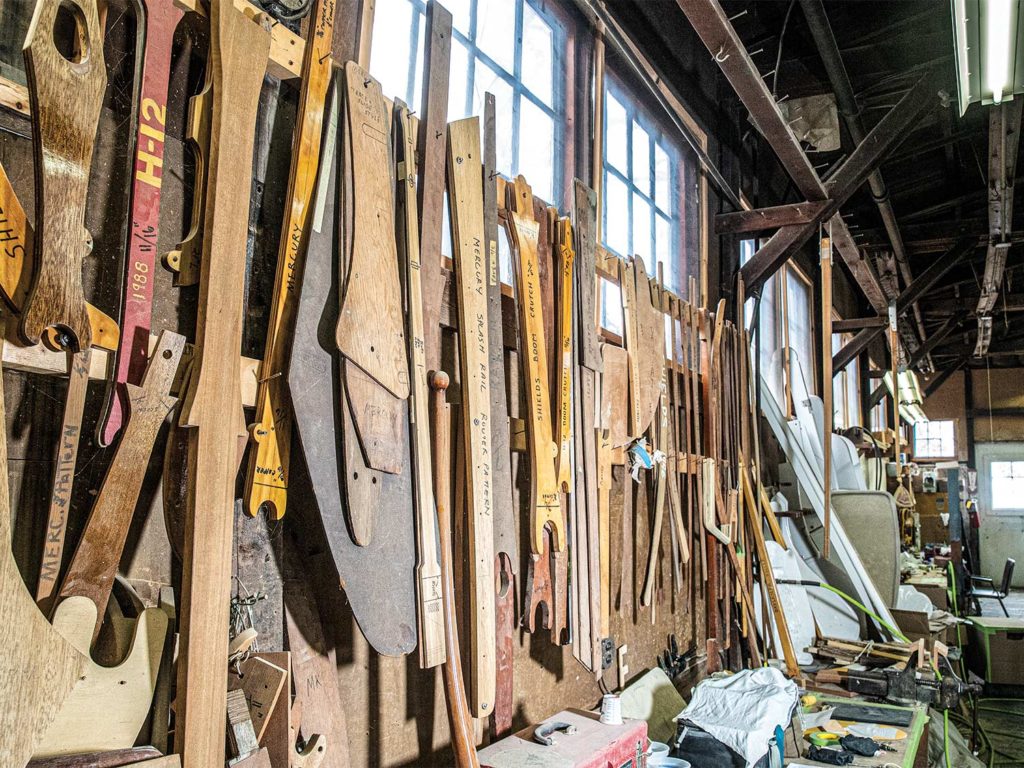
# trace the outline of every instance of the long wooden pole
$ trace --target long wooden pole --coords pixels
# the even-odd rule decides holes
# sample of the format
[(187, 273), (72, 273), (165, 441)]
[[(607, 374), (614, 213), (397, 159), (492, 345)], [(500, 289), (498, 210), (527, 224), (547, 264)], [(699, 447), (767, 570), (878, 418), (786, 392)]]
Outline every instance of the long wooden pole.
[(445, 391), (449, 384), (449, 377), (443, 372), (434, 372), (430, 384), (433, 391), (434, 481), (434, 496), (437, 506), (446, 660), (443, 670), (453, 748), (458, 768), (479, 768), (479, 763), (475, 747), (474, 728), (463, 680), (458, 632), (455, 607), (450, 516), (450, 418), (449, 407), (445, 400)]
[(828, 560), (830, 553), (831, 494), (831, 470), (832, 458), (831, 439), (834, 419), (833, 404), (833, 384), (831, 346), (832, 334), (832, 251), (831, 237), (822, 237), (820, 247), (821, 289), (822, 358), (823, 441), (824, 534), (823, 557)]

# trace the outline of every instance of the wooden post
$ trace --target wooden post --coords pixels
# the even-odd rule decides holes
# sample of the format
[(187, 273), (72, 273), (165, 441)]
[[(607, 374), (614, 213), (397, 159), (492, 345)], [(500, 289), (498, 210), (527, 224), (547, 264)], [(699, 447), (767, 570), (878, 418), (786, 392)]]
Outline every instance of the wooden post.
[(831, 346), (832, 330), (832, 249), (830, 237), (822, 237), (820, 243), (821, 289), (822, 357), (823, 374), (821, 380), (822, 384), (823, 416), (823, 480), (824, 502), (824, 530), (823, 557), (828, 560), (830, 552), (831, 492), (831, 465), (832, 461), (831, 438), (834, 417), (833, 408), (833, 384)]

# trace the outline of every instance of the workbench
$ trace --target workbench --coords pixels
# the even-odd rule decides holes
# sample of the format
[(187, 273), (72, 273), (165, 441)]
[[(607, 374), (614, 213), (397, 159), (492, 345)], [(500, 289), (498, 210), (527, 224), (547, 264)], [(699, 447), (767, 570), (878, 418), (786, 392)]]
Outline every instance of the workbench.
[[(907, 738), (889, 743), (895, 748), (896, 752), (886, 752), (878, 757), (857, 757), (855, 765), (876, 768), (883, 768), (888, 765), (896, 765), (902, 768), (925, 768), (928, 764), (927, 755), (928, 729), (929, 719), (927, 705), (921, 704), (905, 707), (887, 704), (875, 704), (863, 700), (837, 697), (819, 696), (818, 701), (829, 706), (862, 705), (880, 709), (896, 711), (902, 710), (912, 712), (910, 726), (895, 726), (907, 732)], [(796, 766), (823, 766), (827, 764), (802, 757), (810, 747), (809, 739), (801, 738), (799, 752), (794, 739), (794, 728), (789, 728), (786, 734), (786, 764)], [(866, 720), (852, 721), (837, 718), (841, 724), (847, 725), (853, 722), (867, 722)], [(794, 725), (799, 722), (794, 717)]]
[(904, 579), (902, 583), (912, 586), (928, 597), (938, 610), (949, 610), (947, 591), (948, 585), (947, 571), (943, 568), (936, 569), (932, 568)]

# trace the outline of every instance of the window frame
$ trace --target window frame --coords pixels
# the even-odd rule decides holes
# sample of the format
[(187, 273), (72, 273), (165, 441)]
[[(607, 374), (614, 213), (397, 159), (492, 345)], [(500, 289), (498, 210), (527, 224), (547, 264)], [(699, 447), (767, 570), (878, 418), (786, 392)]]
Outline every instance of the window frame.
[[(956, 460), (957, 452), (957, 419), (931, 419), (924, 422), (919, 422), (912, 425), (913, 432), (912, 436), (913, 456), (915, 460), (933, 462)], [(933, 455), (918, 452), (918, 428), (924, 424), (946, 424), (950, 424), (951, 436), (951, 452)], [(931, 442), (936, 438), (925, 438), (925, 442)], [(942, 443), (941, 435), (937, 440)]]
[(1011, 462), (1024, 461), (1024, 442), (1007, 442), (1005, 443), (979, 443), (976, 448), (976, 455), (978, 474), (978, 485), (980, 506), (984, 514), (1000, 517), (1018, 517), (1024, 514), (1024, 498), (1018, 508), (994, 508), (992, 494), (992, 464), (1009, 461)]

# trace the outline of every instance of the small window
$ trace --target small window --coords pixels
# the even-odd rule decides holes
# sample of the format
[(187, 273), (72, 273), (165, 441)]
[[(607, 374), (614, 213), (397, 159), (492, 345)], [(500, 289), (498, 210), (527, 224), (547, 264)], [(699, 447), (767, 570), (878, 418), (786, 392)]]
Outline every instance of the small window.
[(1024, 504), (1024, 461), (992, 461), (990, 465), (991, 501), (993, 510), (1013, 510), (1020, 509)]
[[(954, 420), (935, 420), (916, 423), (914, 427), (914, 457), (920, 459), (951, 459), (956, 457)], [(1024, 476), (1024, 462), (1013, 462), (1020, 464)]]

